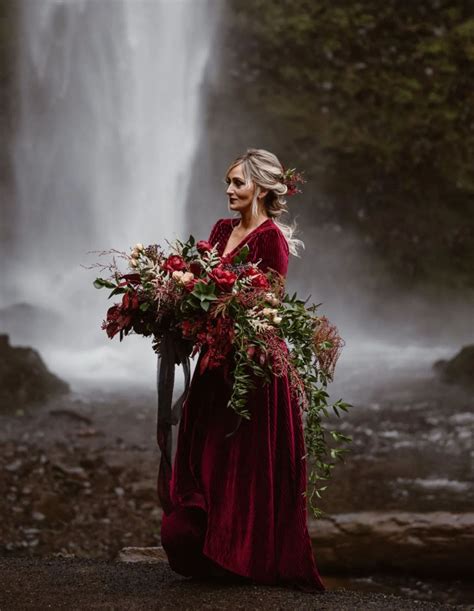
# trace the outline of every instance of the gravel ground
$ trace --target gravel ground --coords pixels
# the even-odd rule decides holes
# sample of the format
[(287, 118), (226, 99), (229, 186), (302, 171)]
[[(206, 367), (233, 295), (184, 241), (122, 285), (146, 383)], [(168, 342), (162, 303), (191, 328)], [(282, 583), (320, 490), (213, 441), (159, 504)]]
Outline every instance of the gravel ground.
[(418, 601), (380, 593), (363, 593), (340, 589), (314, 594), (309, 594), (290, 589), (194, 580), (181, 578), (170, 570), (165, 563), (140, 563), (134, 564), (93, 560), (59, 558), (49, 559), (19, 558), (0, 558), (0, 610), (5, 611), (12, 609), (89, 609), (140, 610), (152, 608), (161, 609), (315, 609), (345, 611), (373, 609), (416, 610), (457, 609), (469, 609), (464, 607)]

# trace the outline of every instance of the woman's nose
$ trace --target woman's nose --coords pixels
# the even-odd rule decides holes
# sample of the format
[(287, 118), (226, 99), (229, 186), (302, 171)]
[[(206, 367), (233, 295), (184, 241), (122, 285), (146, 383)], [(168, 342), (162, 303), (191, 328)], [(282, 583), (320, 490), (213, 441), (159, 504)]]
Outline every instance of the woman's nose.
[(227, 188), (226, 193), (230, 195), (230, 194), (234, 192), (232, 183), (230, 183)]

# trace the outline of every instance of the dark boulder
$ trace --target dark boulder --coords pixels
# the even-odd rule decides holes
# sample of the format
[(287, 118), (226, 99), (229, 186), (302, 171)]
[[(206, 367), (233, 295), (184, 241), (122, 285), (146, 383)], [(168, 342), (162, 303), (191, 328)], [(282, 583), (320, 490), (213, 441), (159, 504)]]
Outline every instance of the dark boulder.
[(469, 345), (463, 347), (459, 353), (449, 360), (440, 360), (434, 363), (434, 368), (438, 373), (444, 382), (457, 384), (474, 389), (474, 345)]
[(43, 401), (53, 396), (69, 392), (69, 385), (60, 379), (49, 371), (37, 351), (29, 347), (11, 347), (8, 335), (0, 334), (0, 408), (16, 407), (20, 404), (34, 403)]

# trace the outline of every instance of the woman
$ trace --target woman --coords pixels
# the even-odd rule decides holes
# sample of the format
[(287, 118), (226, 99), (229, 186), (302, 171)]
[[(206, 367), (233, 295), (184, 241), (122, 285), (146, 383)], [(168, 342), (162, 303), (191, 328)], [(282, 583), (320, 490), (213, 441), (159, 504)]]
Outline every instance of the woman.
[[(287, 377), (274, 377), (271, 383), (259, 385), (249, 396), (250, 420), (242, 420), (238, 427), (238, 417), (227, 405), (232, 386), (223, 369), (210, 369), (201, 374), (196, 368), (180, 425), (171, 485), (172, 513), (163, 516), (161, 537), (171, 568), (185, 576), (237, 575), (261, 584), (285, 584), (311, 590), (325, 590), (315, 565), (306, 522), (306, 472), (304, 439), (300, 408), (291, 397)], [(230, 165), (226, 177), (229, 208), (240, 215), (240, 219), (221, 219), (213, 227), (209, 240), (229, 263), (245, 244), (250, 248), (247, 261), (257, 263), (263, 271), (273, 269), (286, 276), (289, 251), (295, 254), (299, 240), (292, 239), (292, 228), (274, 221), (285, 209), (284, 196), (287, 192), (282, 165), (272, 153), (259, 149), (250, 149)]]

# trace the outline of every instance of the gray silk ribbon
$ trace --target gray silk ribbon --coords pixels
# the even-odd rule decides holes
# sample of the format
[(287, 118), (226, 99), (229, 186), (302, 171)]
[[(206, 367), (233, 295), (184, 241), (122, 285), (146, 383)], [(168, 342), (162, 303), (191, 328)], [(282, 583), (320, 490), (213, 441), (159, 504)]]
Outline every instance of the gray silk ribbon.
[[(189, 355), (184, 344), (173, 333), (165, 333), (160, 344), (160, 353), (157, 360), (157, 380), (158, 402), (157, 433), (157, 441), (161, 454), (158, 478), (158, 496), (162, 507), (167, 516), (173, 508), (170, 491), (170, 486), (172, 470), (172, 425), (177, 425), (181, 417), (184, 402), (189, 391), (191, 375)], [(182, 364), (185, 380), (184, 391), (173, 405), (173, 393), (175, 377), (175, 364)]]

